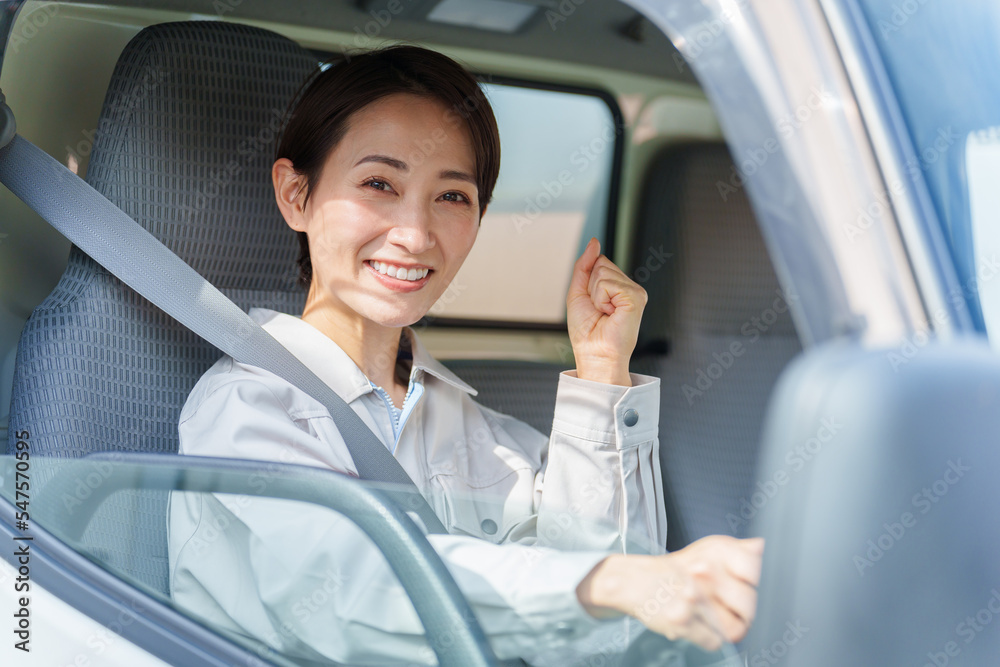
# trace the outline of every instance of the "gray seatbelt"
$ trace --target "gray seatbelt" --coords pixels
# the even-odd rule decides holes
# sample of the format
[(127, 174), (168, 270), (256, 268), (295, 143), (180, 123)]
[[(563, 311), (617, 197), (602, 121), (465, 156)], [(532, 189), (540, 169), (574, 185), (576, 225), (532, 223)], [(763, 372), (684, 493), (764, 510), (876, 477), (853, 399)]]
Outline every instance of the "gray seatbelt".
[[(256, 366), (275, 374), (312, 396), (328, 409), (347, 446), (361, 479), (390, 483), (403, 489), (393, 496), (406, 510), (416, 512), (430, 533), (447, 532), (404, 469), (366, 424), (335, 392), (221, 292), (99, 192), (36, 146), (16, 134), (0, 151), (0, 182), (80, 249), (160, 309), (239, 362)], [(0, 105), (6, 106), (0, 93)]]

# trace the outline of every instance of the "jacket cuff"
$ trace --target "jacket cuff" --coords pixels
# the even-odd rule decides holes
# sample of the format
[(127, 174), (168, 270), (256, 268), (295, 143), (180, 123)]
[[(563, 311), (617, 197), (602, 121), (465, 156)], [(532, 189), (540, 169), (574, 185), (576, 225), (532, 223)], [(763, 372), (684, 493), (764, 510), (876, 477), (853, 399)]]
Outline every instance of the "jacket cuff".
[(553, 424), (553, 430), (572, 437), (614, 445), (619, 449), (628, 449), (656, 438), (658, 431), (660, 378), (630, 372), (632, 387), (608, 384), (577, 378), (575, 369), (560, 373)]
[(478, 617), (500, 657), (527, 656), (579, 640), (607, 621), (590, 616), (577, 596), (576, 590), (580, 583), (610, 553), (603, 551), (562, 551), (547, 547), (509, 543), (498, 546), (465, 536), (431, 534), (428, 538), (476, 610)]
[(526, 619), (534, 625), (545, 640), (540, 644), (550, 646), (578, 639), (589, 634), (604, 621), (589, 615), (577, 596), (576, 590), (581, 581), (609, 554), (605, 552), (556, 552), (543, 555), (535, 567), (536, 586), (534, 591), (544, 603), (533, 613), (526, 610)]

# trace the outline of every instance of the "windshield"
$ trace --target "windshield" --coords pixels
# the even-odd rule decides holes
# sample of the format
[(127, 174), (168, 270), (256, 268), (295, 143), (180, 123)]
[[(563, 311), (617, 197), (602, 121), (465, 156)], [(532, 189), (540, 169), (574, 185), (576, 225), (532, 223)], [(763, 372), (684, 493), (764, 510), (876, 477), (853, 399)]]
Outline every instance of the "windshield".
[(985, 1), (951, 2), (920, 0), (859, 0), (873, 40), (880, 52), (903, 117), (916, 156), (906, 164), (906, 172), (918, 188), (925, 182), (959, 275), (962, 294), (949, 297), (965, 299), (978, 329), (988, 334), (994, 346), (1000, 345), (1000, 280), (995, 280), (1000, 269), (1000, 190), (996, 185), (1000, 176), (1000, 82), (995, 75), (1000, 63), (1000, 4)]

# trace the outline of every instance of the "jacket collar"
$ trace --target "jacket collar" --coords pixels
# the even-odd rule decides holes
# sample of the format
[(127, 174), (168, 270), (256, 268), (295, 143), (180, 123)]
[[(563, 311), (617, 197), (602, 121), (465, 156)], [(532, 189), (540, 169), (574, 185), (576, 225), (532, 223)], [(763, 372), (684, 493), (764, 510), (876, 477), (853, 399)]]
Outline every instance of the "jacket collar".
[[(428, 373), (445, 382), (473, 396), (477, 395), (478, 391), (466, 383), (440, 362), (432, 357), (411, 327), (404, 327), (404, 332), (410, 337), (413, 360), (413, 370)], [(411, 371), (411, 379), (413, 376), (413, 371)]]
[[(314, 327), (298, 317), (265, 308), (250, 308), (249, 316), (261, 326), (348, 403), (373, 390), (368, 378), (347, 354), (331, 339)], [(477, 391), (432, 357), (410, 327), (404, 327), (404, 333), (409, 336), (413, 358), (410, 379), (419, 383), (427, 373), (456, 388), (474, 396)]]

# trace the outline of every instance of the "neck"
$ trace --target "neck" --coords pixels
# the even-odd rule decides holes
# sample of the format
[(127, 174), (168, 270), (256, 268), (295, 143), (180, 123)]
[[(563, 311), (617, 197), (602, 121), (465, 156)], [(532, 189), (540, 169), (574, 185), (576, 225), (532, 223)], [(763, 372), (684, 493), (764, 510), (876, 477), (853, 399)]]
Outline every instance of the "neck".
[(327, 300), (321, 301), (313, 299), (313, 293), (311, 289), (301, 319), (323, 333), (337, 344), (372, 382), (391, 392), (397, 387), (395, 369), (402, 328), (384, 326), (361, 317), (346, 307), (338, 308)]

